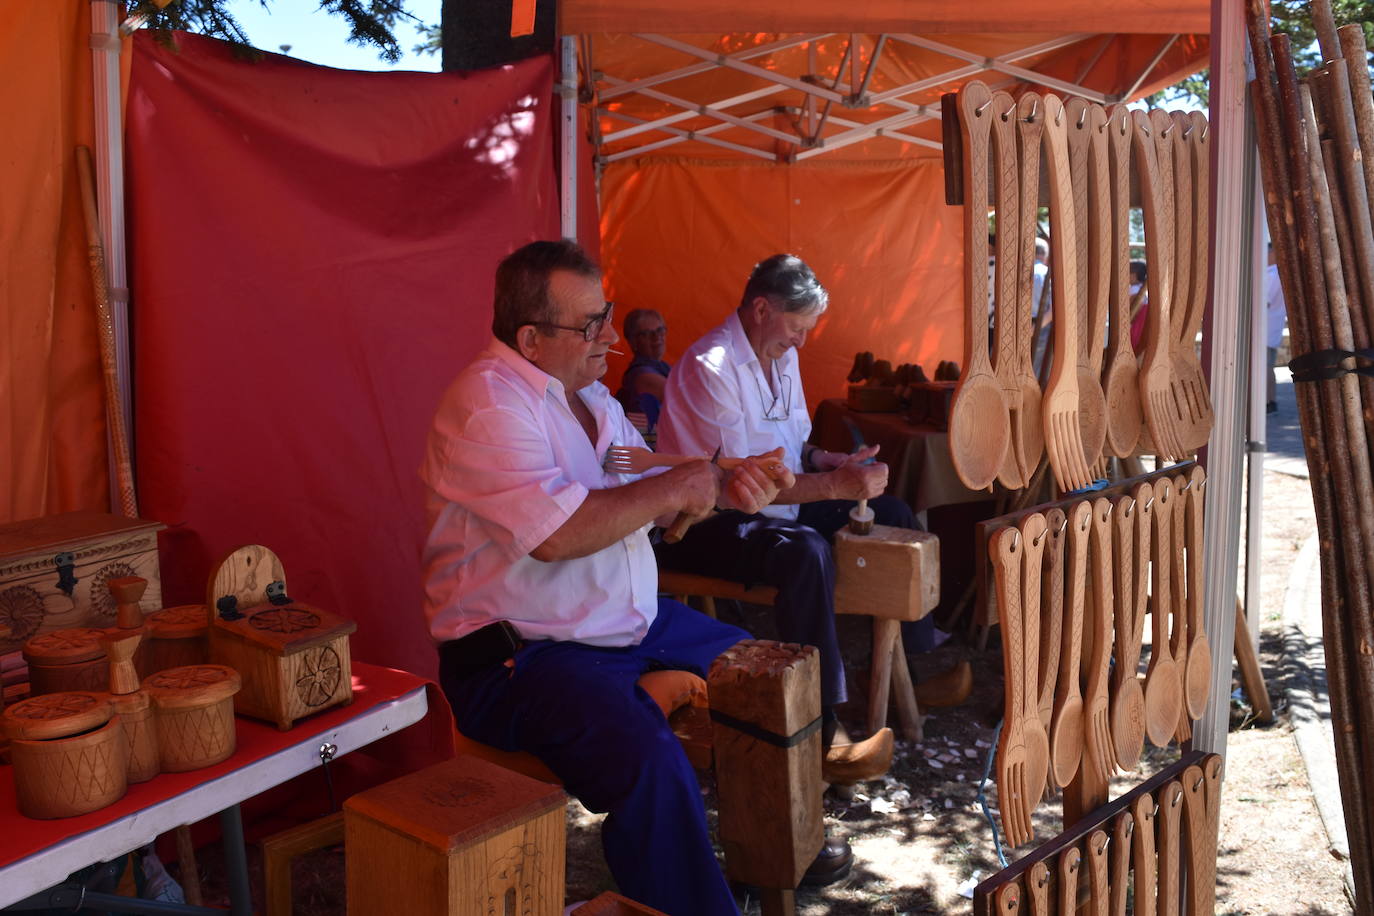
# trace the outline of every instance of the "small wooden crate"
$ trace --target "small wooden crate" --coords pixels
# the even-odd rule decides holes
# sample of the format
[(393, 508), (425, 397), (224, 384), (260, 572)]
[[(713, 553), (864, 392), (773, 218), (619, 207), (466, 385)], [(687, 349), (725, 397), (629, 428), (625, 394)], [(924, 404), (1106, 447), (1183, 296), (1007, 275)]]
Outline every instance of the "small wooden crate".
[(116, 604), (106, 584), (112, 579), (136, 575), (149, 580), (144, 600), (151, 606), (162, 605), (156, 535), (165, 525), (149, 520), (127, 518), (93, 512), (74, 512), (0, 525), (0, 623), (9, 626), (10, 634), (0, 638), (0, 655), (17, 650), (31, 637), (54, 630), (73, 627), (101, 627), (114, 625)]
[(214, 615), (209, 636), (211, 662), (232, 667), (241, 673), (244, 686), (234, 701), (239, 714), (274, 722), (280, 730), (288, 730), (297, 719), (352, 700), (351, 661), (348, 636), (356, 630), (355, 622), (286, 597), (285, 573), (274, 553), (265, 547), (251, 545), (232, 551), (211, 577), (206, 600)]
[(31, 696), (68, 691), (102, 691), (108, 687), (109, 667), (106, 651), (99, 642), (104, 630), (88, 627), (75, 627), (47, 632), (33, 637), (24, 644), (23, 656), (28, 666)]
[(150, 675), (142, 684), (154, 707), (161, 770), (165, 772), (182, 772), (209, 766), (227, 759), (237, 749), (233, 699), (240, 687), (240, 674), (231, 668), (218, 665), (202, 665), (170, 669)]
[(558, 787), (533, 780), (477, 758), (461, 755), (352, 797), (344, 805), (348, 913), (355, 914), (401, 913), (411, 916), (483, 916), (491, 912), (541, 916), (558, 916), (563, 910), (565, 858), (565, 795)]
[(861, 614), (904, 621), (921, 619), (939, 603), (939, 539), (934, 534), (876, 524), (869, 535), (858, 535), (842, 528), (834, 538), (834, 552), (837, 575), (835, 595), (836, 613)]
[(4, 731), (11, 740), (10, 752), (14, 768), (17, 801), (20, 812), (29, 817), (45, 819), (75, 816), (98, 810), (124, 796), (127, 787), (124, 738), (119, 716), (115, 716), (108, 695), (91, 692), (65, 692), (26, 699), (6, 709), (3, 716)]
[(160, 610), (148, 615), (146, 621), (149, 637), (145, 642), (147, 653), (144, 665), (140, 670), (146, 675), (170, 668), (209, 663), (208, 637), (209, 625), (208, 609), (203, 605), (181, 605)]

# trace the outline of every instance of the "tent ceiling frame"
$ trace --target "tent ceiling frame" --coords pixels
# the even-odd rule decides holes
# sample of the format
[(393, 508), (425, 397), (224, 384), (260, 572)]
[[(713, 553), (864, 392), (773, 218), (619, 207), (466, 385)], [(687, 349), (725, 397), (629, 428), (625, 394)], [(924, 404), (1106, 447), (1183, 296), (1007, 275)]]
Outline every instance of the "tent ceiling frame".
[(1132, 84), (1130, 88), (1122, 97), (1130, 99), (1152, 72), (1180, 36), (1176, 34), (1168, 37), (1162, 42), (1161, 46)]
[[(663, 35), (636, 32), (635, 38), (700, 58), (702, 62), (631, 81), (587, 68), (595, 79), (612, 85), (596, 93), (595, 113), (633, 125), (606, 134), (598, 140), (596, 149), (646, 133), (661, 132), (671, 135), (610, 154), (598, 154), (598, 162), (606, 164), (692, 140), (774, 161), (800, 161), (879, 136), (937, 150), (943, 148), (938, 141), (899, 132), (904, 128), (938, 117), (938, 110), (904, 98), (989, 71), (1102, 102), (1114, 100), (1103, 93), (1017, 65), (1017, 61), (1052, 52), (1092, 37), (1084, 32), (1060, 36), (991, 58), (910, 33), (877, 35), (867, 65), (861, 65), (861, 35), (851, 33), (832, 81), (821, 80), (814, 74), (815, 42), (836, 33), (802, 35), (724, 55)], [(867, 91), (889, 38), (967, 62), (958, 67), (871, 95)], [(736, 70), (766, 81), (766, 87), (703, 104), (651, 88), (658, 85), (718, 68)], [(808, 78), (794, 78), (745, 62), (750, 59), (806, 44), (812, 73)], [(639, 118), (606, 107), (601, 103), (636, 93), (683, 109), (654, 119)], [(729, 113), (726, 109), (787, 90), (803, 92), (802, 108), (782, 106), (744, 116)], [(711, 136), (734, 127), (795, 148), (784, 151), (745, 145)], [(880, 107), (898, 108), (900, 112), (867, 123), (831, 115), (835, 102), (850, 109), (874, 111)], [(788, 114), (792, 133), (758, 123), (776, 113)], [(712, 118), (719, 123), (691, 131), (673, 126), (698, 117)], [(1133, 87), (1138, 88), (1178, 36), (1168, 39)], [(1083, 71), (1089, 71), (1110, 44), (1110, 38), (1100, 46)], [(824, 137), (826, 125), (832, 123), (844, 129)]]

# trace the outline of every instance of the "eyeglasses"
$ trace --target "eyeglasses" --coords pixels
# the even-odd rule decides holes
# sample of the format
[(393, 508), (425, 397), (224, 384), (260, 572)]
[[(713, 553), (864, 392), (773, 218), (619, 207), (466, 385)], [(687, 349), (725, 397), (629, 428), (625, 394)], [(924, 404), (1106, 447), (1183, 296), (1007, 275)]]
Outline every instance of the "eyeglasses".
[(615, 305), (613, 301), (606, 301), (604, 310), (580, 327), (573, 327), (560, 325), (549, 322), (532, 322), (535, 326), (575, 332), (581, 334), (586, 342), (591, 342), (597, 339), (605, 326), (611, 319)]
[(777, 385), (778, 395), (773, 396), (766, 392), (760, 383), (757, 374), (753, 376), (758, 391), (763, 413), (763, 419), (767, 421), (779, 422), (787, 420), (790, 416), (792, 394), (791, 389), (791, 380), (789, 375), (777, 373), (775, 362), (774, 371), (777, 376)]

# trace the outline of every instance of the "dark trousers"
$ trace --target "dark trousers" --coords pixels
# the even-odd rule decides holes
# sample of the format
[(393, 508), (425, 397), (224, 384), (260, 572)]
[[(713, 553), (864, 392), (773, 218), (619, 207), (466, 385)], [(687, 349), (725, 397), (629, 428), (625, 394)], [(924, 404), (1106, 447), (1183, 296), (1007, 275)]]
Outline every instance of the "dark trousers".
[[(823, 707), (830, 709), (848, 699), (844, 670), (835, 628), (834, 609), (835, 568), (829, 543), (836, 532), (846, 525), (855, 501), (829, 500), (800, 505), (797, 521), (725, 511), (691, 527), (678, 544), (658, 544), (655, 549), (661, 568), (731, 580), (747, 585), (762, 584), (779, 589), (774, 608), (777, 631), (783, 641), (815, 646), (820, 653)], [(878, 524), (916, 529), (912, 509), (897, 497), (886, 494), (868, 502)]]
[(524, 646), (516, 656), (513, 670), (498, 664), (463, 677), (454, 667), (441, 664), (440, 678), (461, 732), (472, 739), (506, 750), (529, 751), (546, 764), (573, 795), (592, 811), (609, 813), (601, 828), (605, 858), (622, 893), (659, 910), (683, 916), (712, 916), (739, 912), (713, 852), (696, 775), (658, 706), (636, 682), (644, 672), (660, 668), (687, 669), (704, 677), (716, 656), (749, 635), (744, 630), (711, 619), (668, 599), (659, 599), (658, 616), (639, 646), (603, 648), (572, 642), (537, 641)]

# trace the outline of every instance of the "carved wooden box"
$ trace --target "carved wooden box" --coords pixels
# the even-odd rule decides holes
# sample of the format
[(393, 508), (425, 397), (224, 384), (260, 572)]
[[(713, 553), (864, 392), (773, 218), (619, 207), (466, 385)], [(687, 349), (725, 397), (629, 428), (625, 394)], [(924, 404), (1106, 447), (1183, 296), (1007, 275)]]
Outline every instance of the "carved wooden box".
[(11, 740), (10, 754), (13, 763), (18, 807), (28, 817), (44, 819), (75, 816), (100, 809), (124, 796), (127, 786), (125, 747), (122, 725), (107, 695), (93, 692), (64, 692), (29, 698), (6, 709), (3, 716), (4, 731)]
[(231, 552), (211, 577), (206, 599), (212, 615), (209, 638), (211, 662), (236, 668), (242, 676), (243, 688), (234, 700), (237, 713), (274, 722), (280, 730), (288, 730), (297, 719), (352, 700), (350, 637), (357, 623), (304, 603), (293, 601), (287, 596), (284, 570), (276, 556), (267, 548), (251, 544)]
[(170, 669), (152, 674), (142, 682), (154, 710), (161, 771), (182, 772), (212, 765), (228, 758), (237, 747), (233, 697), (240, 690), (240, 676), (234, 669), (218, 665), (200, 665)]
[(104, 691), (108, 686), (109, 666), (105, 650), (99, 641), (104, 630), (89, 627), (75, 627), (47, 632), (33, 637), (25, 643), (22, 652), (29, 669), (30, 688), (31, 696), (68, 691)]
[(102, 627), (115, 625), (116, 603), (107, 586), (108, 580), (135, 575), (149, 580), (145, 600), (148, 606), (161, 607), (161, 596), (156, 533), (165, 526), (157, 522), (84, 511), (49, 516), (0, 525), (0, 628), (9, 627), (9, 635), (0, 637), (0, 654), (16, 651), (31, 637), (59, 629), (75, 627)]
[(565, 796), (561, 789), (473, 757), (462, 755), (354, 796), (344, 803), (348, 912), (353, 914), (404, 913), (410, 916), (485, 916), (490, 913), (518, 913), (524, 916), (557, 916), (563, 912), (565, 857)]
[(160, 610), (148, 615), (145, 620), (149, 638), (145, 641), (146, 657), (141, 669), (146, 675), (170, 668), (206, 663), (209, 661), (208, 639), (209, 619), (207, 608), (203, 605), (181, 605)]

